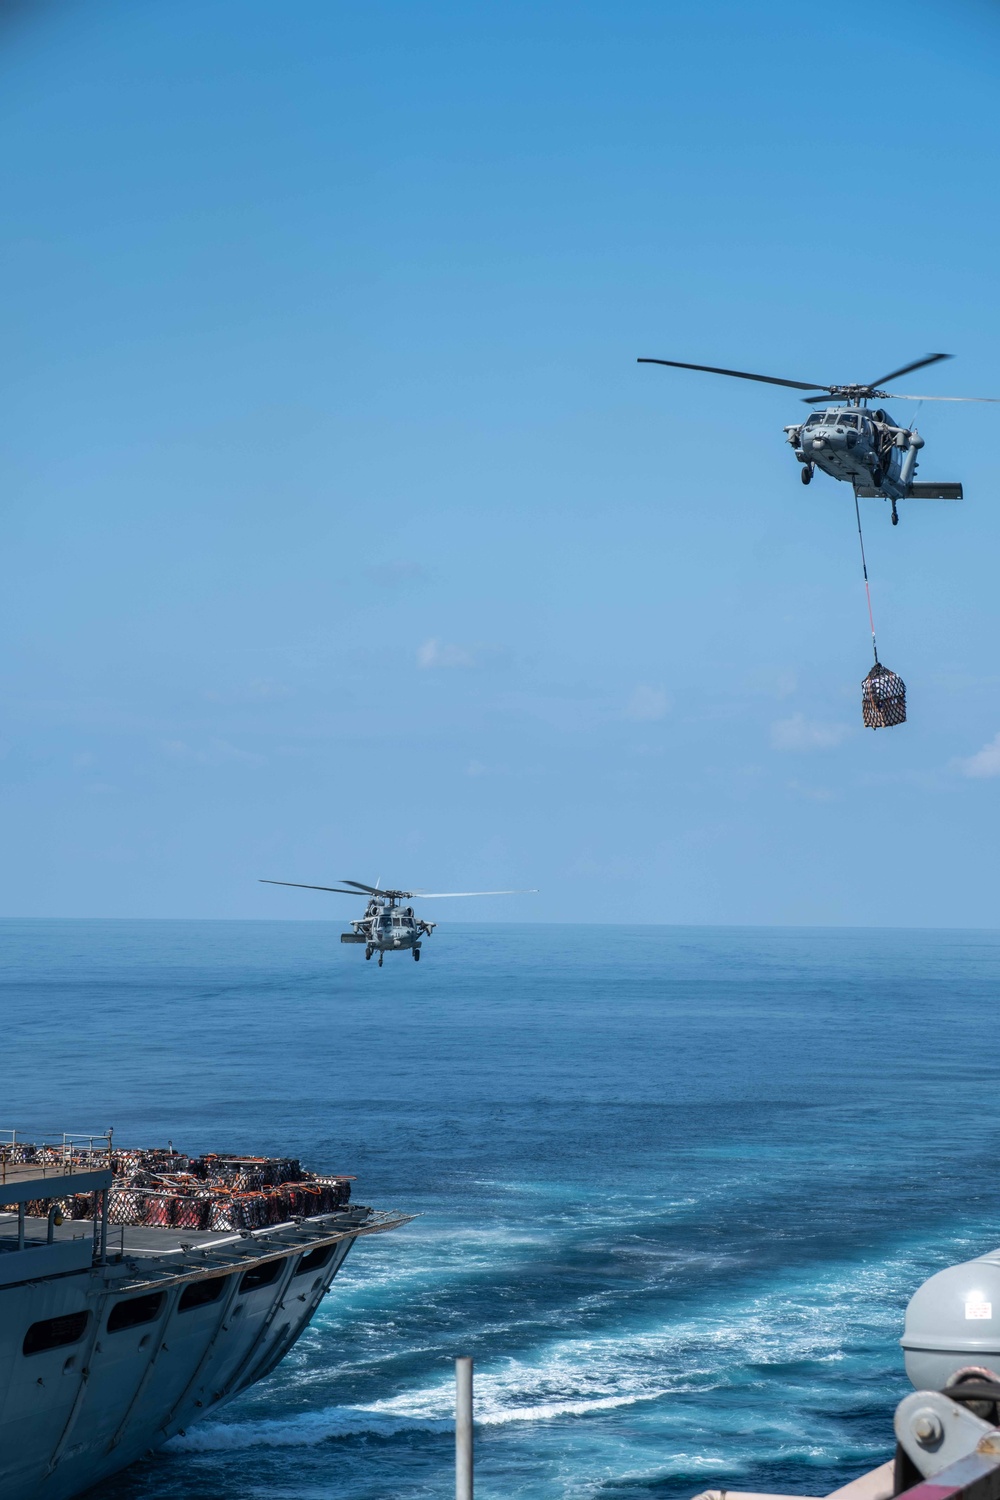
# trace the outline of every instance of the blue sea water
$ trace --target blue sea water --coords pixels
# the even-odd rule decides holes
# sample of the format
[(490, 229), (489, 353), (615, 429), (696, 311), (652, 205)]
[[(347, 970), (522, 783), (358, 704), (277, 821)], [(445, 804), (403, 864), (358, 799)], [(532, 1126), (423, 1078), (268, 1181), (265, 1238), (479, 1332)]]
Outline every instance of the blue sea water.
[(102, 1500), (417, 1500), (450, 1492), (454, 1356), (477, 1358), (477, 1495), (544, 1500), (685, 1497), (708, 1485), (822, 1494), (890, 1455), (892, 1408), (906, 1388), (898, 1342), (906, 1299), (931, 1271), (1000, 1243), (996, 1166), (1000, 1129), (995, 1032), (1000, 932), (447, 926), (433, 936), (420, 965), (390, 957), (381, 971), (326, 923), (2, 922), (3, 1125), (38, 1135), (114, 1127), (118, 1142), (298, 1154), (311, 1167), (357, 1173), (356, 1200), (420, 1215), (400, 1231), (358, 1243), (307, 1335), (269, 1380), (102, 1489)]

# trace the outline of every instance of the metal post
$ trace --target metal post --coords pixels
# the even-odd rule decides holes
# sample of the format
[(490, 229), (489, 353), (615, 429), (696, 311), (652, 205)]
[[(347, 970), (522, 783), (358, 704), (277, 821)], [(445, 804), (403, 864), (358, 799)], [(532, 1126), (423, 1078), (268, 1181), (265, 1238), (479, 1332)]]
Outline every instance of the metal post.
[(109, 1214), (109, 1194), (106, 1187), (102, 1192), (101, 1197), (102, 1206), (101, 1211), (101, 1249), (100, 1264), (107, 1265), (108, 1218)]
[(25, 1210), (23, 1202), (18, 1202), (18, 1243), (17, 1247), (19, 1251), (25, 1249)]
[(473, 1359), (468, 1357), (456, 1359), (456, 1500), (473, 1500)]

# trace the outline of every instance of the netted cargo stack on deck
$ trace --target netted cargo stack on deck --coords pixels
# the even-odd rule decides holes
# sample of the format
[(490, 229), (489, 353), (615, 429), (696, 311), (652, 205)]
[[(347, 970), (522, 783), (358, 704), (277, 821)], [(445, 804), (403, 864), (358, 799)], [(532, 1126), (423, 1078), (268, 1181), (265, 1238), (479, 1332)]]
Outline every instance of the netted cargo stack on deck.
[(298, 1160), (290, 1158), (236, 1157), (208, 1154), (194, 1159), (173, 1157), (168, 1166), (158, 1153), (122, 1152), (124, 1172), (116, 1175), (111, 1207), (111, 1222), (215, 1230), (250, 1230), (332, 1211), (349, 1203), (350, 1179), (346, 1177), (325, 1177), (305, 1171)]
[[(112, 1225), (223, 1231), (252, 1230), (335, 1211), (349, 1204), (351, 1178), (342, 1176), (322, 1176), (304, 1170), (297, 1159), (208, 1155), (192, 1158), (167, 1148), (104, 1151), (100, 1159), (111, 1164), (114, 1175), (107, 1216)], [(15, 1147), (0, 1147), (0, 1161), (32, 1162), (70, 1161), (62, 1147), (37, 1147), (20, 1143)], [(59, 1207), (66, 1218), (89, 1218), (94, 1210), (88, 1194), (60, 1201)], [(47, 1215), (49, 1202), (28, 1205), (28, 1214)], [(74, 1167), (92, 1161), (95, 1153), (71, 1157)]]
[[(92, 1218), (93, 1212), (93, 1204), (90, 1194), (80, 1194), (67, 1197), (62, 1197), (50, 1200), (27, 1200), (24, 1204), (25, 1213), (30, 1217), (46, 1217), (51, 1207), (55, 1207), (64, 1219), (83, 1220)], [(15, 1205), (0, 1204), (0, 1211), (14, 1211)]]
[(898, 675), (877, 662), (863, 681), (863, 721), (865, 726), (874, 729), (900, 725), (906, 721), (905, 683)]

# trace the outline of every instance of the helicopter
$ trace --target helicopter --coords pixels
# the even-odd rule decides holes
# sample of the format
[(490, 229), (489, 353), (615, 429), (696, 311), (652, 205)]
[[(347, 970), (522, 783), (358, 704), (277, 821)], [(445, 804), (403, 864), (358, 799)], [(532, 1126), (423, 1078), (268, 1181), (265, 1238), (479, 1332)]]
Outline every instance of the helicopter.
[(259, 882), (356, 896), (365, 893), (369, 899), (363, 917), (351, 920), (352, 931), (341, 933), (341, 943), (365, 944), (365, 959), (370, 960), (374, 952), (378, 951), (378, 965), (382, 968), (385, 952), (411, 951), (415, 962), (420, 960), (422, 939), (432, 933), (438, 923), (430, 923), (415, 916), (412, 906), (403, 906), (399, 903), (415, 898), (430, 899), (536, 893), (532, 891), (503, 891), (432, 893), (389, 889), (345, 879), (341, 888), (264, 879)]
[(717, 374), (825, 394), (803, 397), (805, 404), (823, 404), (826, 409), (812, 413), (804, 422), (785, 425), (784, 432), (799, 462), (801, 483), (809, 485), (817, 467), (836, 479), (851, 482), (856, 497), (879, 497), (890, 500), (892, 525), (898, 525), (897, 502), (906, 498), (963, 499), (963, 490), (960, 482), (915, 482), (917, 459), (925, 441), (916, 429), (897, 424), (883, 407), (869, 410), (868, 401), (896, 400), (997, 402), (1000, 398), (894, 395), (877, 387), (952, 356), (937, 352), (899, 368), (869, 384), (826, 385), (662, 359), (642, 358), (636, 361)]

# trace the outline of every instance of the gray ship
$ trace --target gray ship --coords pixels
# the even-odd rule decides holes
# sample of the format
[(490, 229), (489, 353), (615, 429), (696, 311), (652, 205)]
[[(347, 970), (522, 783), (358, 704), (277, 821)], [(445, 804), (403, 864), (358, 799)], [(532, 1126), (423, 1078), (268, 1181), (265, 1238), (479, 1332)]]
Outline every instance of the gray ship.
[(192, 1172), (188, 1160), (170, 1153), (166, 1172), (149, 1172), (140, 1152), (112, 1153), (110, 1139), (102, 1149), (4, 1147), (0, 1149), (0, 1490), (3, 1500), (68, 1500), (155, 1449), (271, 1372), (306, 1328), (357, 1238), (397, 1228), (407, 1217), (349, 1204), (349, 1179), (270, 1171), (257, 1159), (201, 1158)]
[[(1000, 1500), (1000, 1253), (1000, 1249), (936, 1273), (917, 1290), (907, 1307), (902, 1342), (906, 1374), (916, 1389), (897, 1405), (893, 1425), (894, 1456), (827, 1495), (824, 1500)], [(812, 1497), (715, 1489), (700, 1492), (693, 1500), (818, 1500)]]

